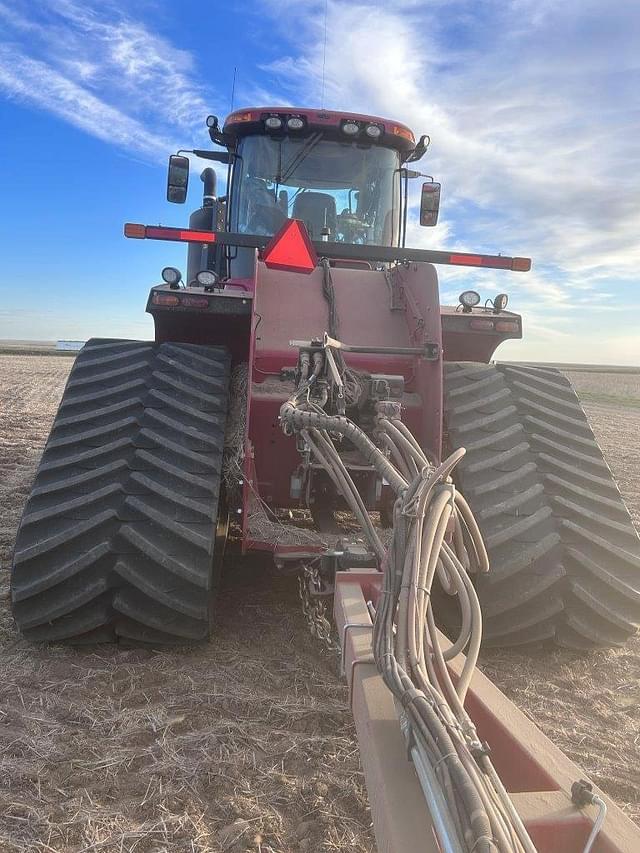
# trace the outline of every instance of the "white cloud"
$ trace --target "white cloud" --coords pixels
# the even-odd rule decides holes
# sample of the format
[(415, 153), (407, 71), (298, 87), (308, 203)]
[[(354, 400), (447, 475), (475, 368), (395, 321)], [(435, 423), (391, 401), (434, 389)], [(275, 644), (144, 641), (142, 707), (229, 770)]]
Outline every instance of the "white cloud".
[[(637, 110), (640, 103), (639, 4), (611, 4), (602, 0), (568, 0), (562, 4), (537, 0), (430, 2), (387, 2), (383, 5), (328, 0), (325, 107), (391, 116), (432, 137), (432, 146), (422, 168), (443, 181), (443, 224), (421, 236), (414, 227), (409, 233), (409, 244), (533, 256), (535, 268), (531, 274), (478, 273), (441, 267), (442, 290), (449, 294), (465, 282), (491, 292), (510, 291), (515, 310), (545, 310), (545, 325), (524, 323), (533, 345), (543, 350), (542, 328), (572, 309), (574, 328), (593, 321), (615, 294), (618, 303), (609, 310), (629, 309), (631, 289), (640, 268), (640, 157)], [(318, 103), (321, 99), (324, 2), (312, 0), (264, 1), (284, 39), (296, 34), (288, 54), (266, 68), (275, 91), (295, 102)], [(640, 344), (616, 347), (610, 337), (602, 341), (602, 358), (617, 359), (623, 351), (630, 360), (640, 364)], [(558, 359), (569, 358), (580, 331), (557, 339)]]
[(179, 144), (186, 146), (201, 144), (206, 138), (204, 119), (210, 110), (203, 95), (206, 90), (197, 78), (192, 57), (146, 27), (142, 22), (132, 19), (124, 7), (89, 8), (67, 0), (45, 0), (36, 11), (23, 1), (10, 8), (0, 2), (0, 15), (9, 37), (0, 53), (0, 86), (10, 98), (21, 100), (53, 113), (90, 134), (153, 160), (164, 160), (167, 151)]

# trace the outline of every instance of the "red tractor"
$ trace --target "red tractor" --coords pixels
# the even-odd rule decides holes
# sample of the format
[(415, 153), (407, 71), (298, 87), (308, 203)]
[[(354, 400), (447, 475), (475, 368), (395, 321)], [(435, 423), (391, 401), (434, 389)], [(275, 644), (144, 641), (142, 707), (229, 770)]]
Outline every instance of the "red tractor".
[[(127, 224), (127, 237), (182, 241), (188, 244), (187, 274), (166, 267), (146, 306), (156, 325), (154, 342), (90, 339), (75, 361), (21, 522), (14, 554), (12, 600), (16, 623), (29, 639), (80, 643), (102, 641), (189, 642), (210, 636), (216, 583), (227, 538), (243, 551), (271, 550), (278, 561), (302, 563), (305, 606), (319, 631), (325, 613), (317, 603), (331, 595), (335, 571), (348, 565), (379, 568), (383, 559), (359, 536), (362, 522), (374, 525), (382, 542), (393, 521), (395, 493), (380, 467), (384, 456), (409, 476), (412, 464), (375, 427), (380, 411), (393, 412), (397, 442), (413, 442), (432, 466), (460, 446), (467, 449), (453, 476), (477, 518), (489, 553), (491, 573), (474, 578), (483, 607), (486, 643), (511, 644), (547, 641), (580, 648), (619, 645), (636, 630), (640, 615), (640, 541), (570, 383), (558, 370), (490, 361), (501, 341), (522, 337), (521, 317), (506, 310), (506, 294), (484, 301), (475, 291), (464, 291), (457, 306), (440, 306), (435, 263), (527, 272), (529, 259), (406, 248), (409, 183), (422, 179), (420, 222), (427, 227), (437, 222), (440, 185), (415, 169), (428, 144), (400, 122), (376, 117), (313, 109), (251, 108), (232, 112), (221, 128), (213, 115), (206, 121), (215, 150), (193, 152), (227, 167), (227, 195), (217, 198), (215, 169), (204, 169), (204, 201), (184, 229)], [(300, 432), (294, 439), (280, 415), (284, 402), (303, 392), (309, 410), (343, 418), (356, 426), (380, 455), (377, 466), (344, 436), (325, 450), (345, 474), (333, 478)], [(177, 154), (169, 160), (168, 201), (185, 202), (190, 160)], [(357, 487), (359, 512), (354, 519), (343, 488), (346, 476)]]

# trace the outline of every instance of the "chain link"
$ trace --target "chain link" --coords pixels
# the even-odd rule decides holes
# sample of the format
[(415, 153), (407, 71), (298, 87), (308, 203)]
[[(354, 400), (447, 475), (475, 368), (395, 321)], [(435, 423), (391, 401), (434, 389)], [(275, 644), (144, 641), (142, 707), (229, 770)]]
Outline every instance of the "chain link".
[(331, 622), (327, 616), (327, 603), (332, 597), (323, 592), (323, 583), (318, 564), (304, 564), (298, 576), (299, 593), (302, 604), (302, 610), (312, 635), (321, 641), (331, 651), (337, 652), (339, 647), (334, 634)]

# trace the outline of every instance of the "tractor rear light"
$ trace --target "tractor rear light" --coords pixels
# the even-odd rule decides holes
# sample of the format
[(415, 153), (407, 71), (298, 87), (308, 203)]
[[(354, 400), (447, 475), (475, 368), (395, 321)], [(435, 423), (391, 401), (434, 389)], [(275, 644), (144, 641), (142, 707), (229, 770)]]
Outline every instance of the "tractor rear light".
[(345, 121), (342, 125), (342, 131), (349, 136), (353, 136), (359, 133), (360, 129), (360, 125), (354, 121)]
[(494, 331), (494, 321), (489, 319), (475, 318), (470, 321), (469, 325), (471, 329), (481, 331)]
[(199, 286), (206, 288), (211, 288), (215, 287), (218, 281), (218, 274), (211, 270), (206, 269), (199, 271), (196, 275), (196, 281)]
[(479, 304), (481, 299), (480, 295), (476, 291), (468, 290), (461, 293), (459, 297), (459, 301), (463, 308), (467, 312), (471, 312), (471, 309)]
[(170, 227), (152, 226), (148, 226), (130, 223), (126, 223), (124, 227), (124, 233), (126, 237), (131, 237), (139, 239), (152, 239), (185, 242), (197, 242), (210, 244), (216, 242), (216, 233), (211, 231), (203, 231), (191, 229), (183, 229)]
[(216, 237), (214, 232), (155, 226), (146, 226), (146, 238), (151, 239), (174, 241), (211, 243), (215, 242)]
[(256, 117), (253, 112), (247, 111), (242, 111), (240, 112), (234, 113), (227, 117), (225, 121), (225, 125), (228, 125), (237, 123), (254, 121)]
[(287, 121), (287, 129), (294, 131), (298, 131), (303, 129), (305, 125), (304, 119), (298, 116), (291, 116)]
[(266, 128), (270, 130), (278, 130), (283, 127), (283, 122), (281, 118), (277, 115), (267, 116), (264, 123)]
[(516, 333), (520, 331), (520, 324), (516, 321), (503, 320), (499, 320), (495, 322), (495, 330), (499, 332), (510, 333)]
[(161, 306), (170, 307), (174, 307), (180, 305), (180, 300), (177, 296), (169, 294), (161, 293), (154, 293), (152, 297), (152, 304)]
[(262, 258), (267, 267), (274, 269), (299, 272), (309, 274), (317, 267), (318, 260), (315, 250), (303, 221), (290, 218), (274, 236), (265, 248)]
[(365, 129), (366, 135), (373, 139), (378, 139), (382, 135), (383, 129), (380, 125), (374, 124), (368, 124)]
[(409, 129), (402, 126), (394, 125), (392, 129), (392, 133), (397, 136), (399, 136), (408, 140), (412, 143), (415, 143), (415, 138), (413, 132)]
[(124, 228), (124, 235), (129, 238), (144, 239), (146, 236), (146, 226), (142, 224), (129, 223), (125, 223)]
[(514, 271), (530, 271), (531, 267), (531, 258), (524, 258), (516, 257), (512, 259), (510, 268)]
[(209, 308), (209, 301), (206, 297), (200, 296), (191, 296), (187, 295), (181, 297), (180, 304), (185, 307), (198, 308)]
[(493, 300), (492, 304), (495, 312), (498, 313), (505, 310), (508, 303), (508, 294), (504, 293), (499, 293)]
[(164, 267), (161, 273), (162, 278), (166, 283), (175, 288), (177, 288), (182, 277), (180, 270), (174, 267)]

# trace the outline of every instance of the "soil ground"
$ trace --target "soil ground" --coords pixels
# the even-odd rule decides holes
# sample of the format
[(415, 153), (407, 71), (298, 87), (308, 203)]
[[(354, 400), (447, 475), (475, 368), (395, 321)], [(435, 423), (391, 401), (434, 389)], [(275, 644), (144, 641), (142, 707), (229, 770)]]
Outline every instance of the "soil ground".
[[(230, 565), (226, 572), (216, 638), (209, 646), (175, 651), (45, 648), (27, 643), (17, 635), (9, 610), (8, 566), (19, 517), (72, 360), (38, 355), (0, 355), (0, 559), (2, 563), (0, 614), (0, 851), (139, 851), (219, 851), (265, 853), (304, 851), (375, 851), (368, 806), (345, 689), (337, 674), (336, 661), (309, 636), (298, 604), (295, 578), (278, 575), (266, 560)], [(632, 817), (640, 823), (640, 638), (620, 650), (581, 655), (566, 651), (486, 652), (482, 669)], [(571, 376), (583, 396), (585, 408), (635, 520), (640, 527), (640, 377), (577, 373)]]

